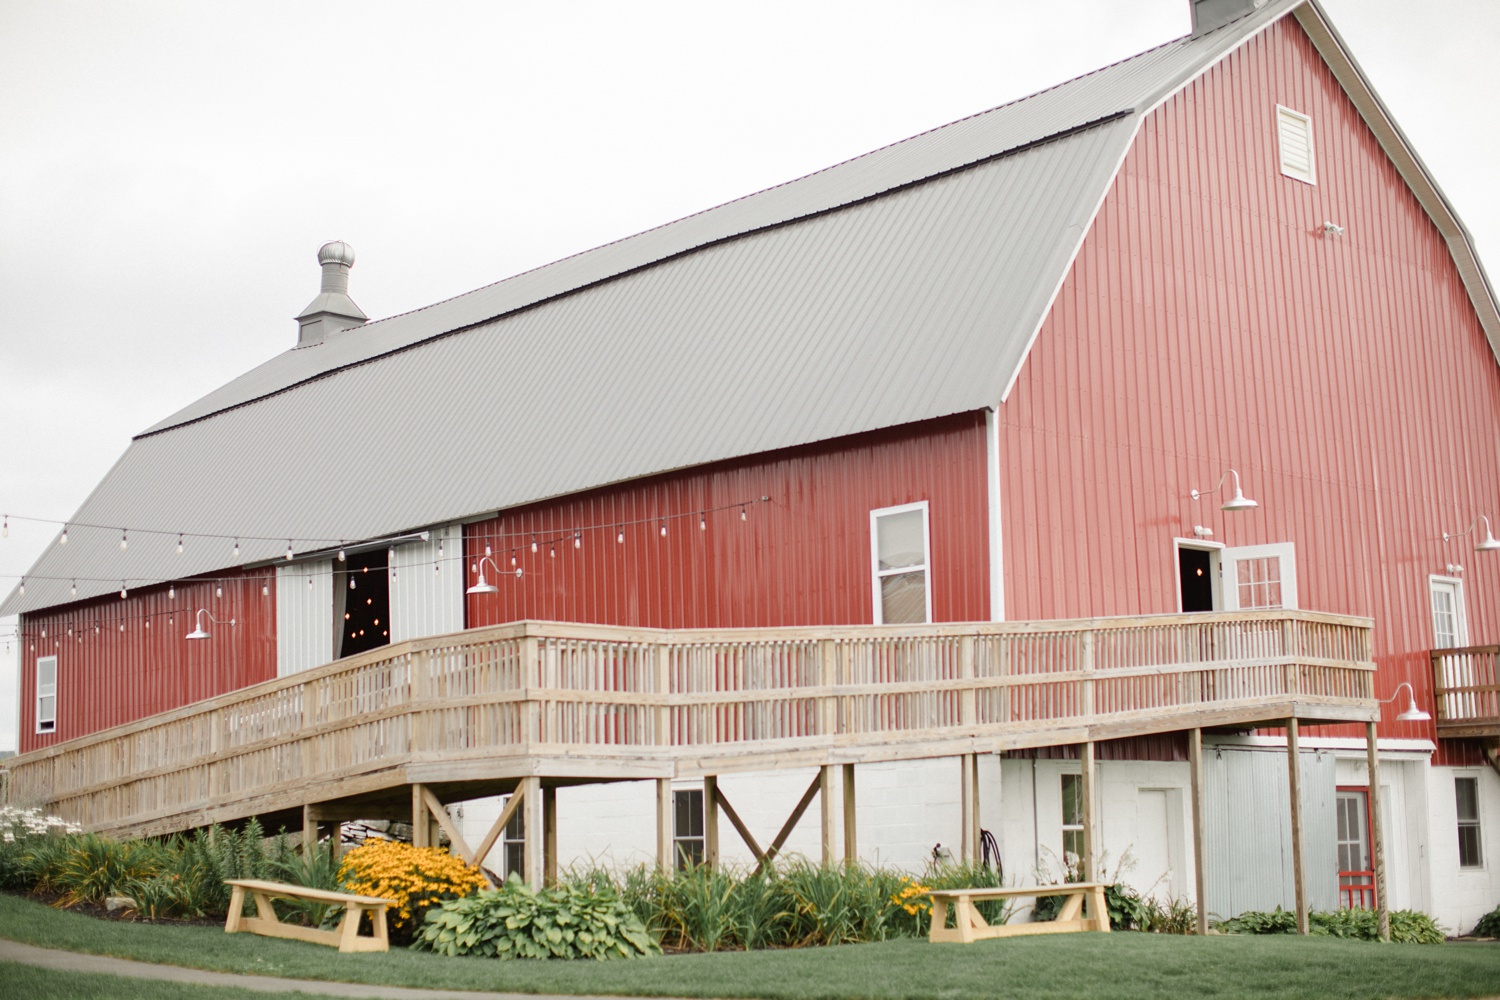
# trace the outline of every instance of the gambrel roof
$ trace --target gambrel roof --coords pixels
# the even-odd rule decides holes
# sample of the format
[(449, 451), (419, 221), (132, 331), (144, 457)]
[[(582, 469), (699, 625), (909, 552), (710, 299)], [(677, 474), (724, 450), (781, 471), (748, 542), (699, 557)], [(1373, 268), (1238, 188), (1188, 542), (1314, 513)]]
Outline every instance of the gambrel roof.
[[(1297, 17), (1446, 238), (1492, 344), (1500, 344), (1500, 312), (1466, 233), (1313, 0), (1274, 0), (1253, 14), (1197, 37), (1185, 37), (1083, 77), (784, 184), (416, 311), (367, 324), (281, 354), (141, 433), (78, 511), (74, 521), (132, 527), (318, 539), (376, 538), (657, 473), (999, 405), (1004, 400), (1144, 116), (1267, 25), (1284, 16)], [(112, 532), (74, 530), (69, 546), (50, 546), (32, 570), (25, 595), (12, 594), (0, 613), (22, 612), (110, 592), (116, 579), (144, 583), (224, 570), (230, 554), (221, 546), (137, 545), (122, 553)], [(246, 541), (242, 556), (249, 562), (276, 558), (286, 543)], [(353, 430), (380, 461), (348, 462), (349, 437)]]

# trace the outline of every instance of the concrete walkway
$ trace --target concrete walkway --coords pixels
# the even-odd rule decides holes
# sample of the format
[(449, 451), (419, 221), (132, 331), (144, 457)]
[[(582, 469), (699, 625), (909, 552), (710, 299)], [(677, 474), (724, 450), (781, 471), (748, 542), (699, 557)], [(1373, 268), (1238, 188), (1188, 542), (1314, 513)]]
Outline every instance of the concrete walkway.
[(620, 1000), (615, 998), (581, 995), (560, 996), (543, 994), (422, 989), (359, 983), (346, 983), (215, 972), (44, 948), (0, 939), (0, 961), (19, 963), (58, 971), (92, 973), (140, 979), (161, 980), (207, 986), (225, 986), (269, 993), (289, 993), (294, 991), (322, 996), (372, 998), (387, 1000)]

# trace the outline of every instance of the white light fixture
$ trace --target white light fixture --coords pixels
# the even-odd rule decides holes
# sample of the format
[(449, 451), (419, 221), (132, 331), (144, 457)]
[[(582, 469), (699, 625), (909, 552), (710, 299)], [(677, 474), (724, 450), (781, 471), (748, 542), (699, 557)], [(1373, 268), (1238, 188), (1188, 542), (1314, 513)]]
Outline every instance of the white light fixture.
[(1475, 543), (1474, 550), (1478, 552), (1494, 551), (1500, 548), (1500, 541), (1493, 536), (1487, 515), (1480, 514), (1463, 532), (1451, 533), (1444, 531), (1442, 536), (1445, 543), (1473, 532), (1476, 527), (1482, 523), (1484, 527), (1483, 536)]
[(483, 556), (478, 565), (478, 582), (466, 589), (466, 594), (492, 594), (498, 592), (498, 588), (487, 581), (484, 575), (484, 566), (486, 562), (495, 569), (498, 578), (499, 569), (489, 556)]
[(1218, 484), (1212, 489), (1208, 491), (1190, 490), (1190, 497), (1195, 501), (1206, 495), (1219, 492), (1223, 489), (1226, 481), (1232, 477), (1234, 486), (1232, 497), (1221, 505), (1220, 509), (1226, 511), (1234, 511), (1250, 509), (1258, 507), (1258, 503), (1252, 499), (1245, 497), (1242, 491), (1238, 472), (1232, 468), (1222, 475)]
[(1430, 714), (1417, 707), (1415, 703), (1414, 690), (1409, 682), (1402, 682), (1397, 688), (1395, 694), (1389, 699), (1382, 700), (1379, 704), (1389, 704), (1396, 701), (1402, 688), (1406, 689), (1408, 693), (1408, 704), (1406, 710), (1397, 716), (1397, 721), (1407, 722), (1420, 721), (1426, 721), (1431, 719)]
[(212, 638), (212, 634), (205, 628), (203, 621), (205, 615), (209, 622), (215, 624), (228, 624), (233, 628), (236, 624), (236, 620), (232, 618), (226, 622), (213, 617), (207, 609), (198, 609), (195, 621), (195, 629), (184, 637), (189, 640), (200, 640)]

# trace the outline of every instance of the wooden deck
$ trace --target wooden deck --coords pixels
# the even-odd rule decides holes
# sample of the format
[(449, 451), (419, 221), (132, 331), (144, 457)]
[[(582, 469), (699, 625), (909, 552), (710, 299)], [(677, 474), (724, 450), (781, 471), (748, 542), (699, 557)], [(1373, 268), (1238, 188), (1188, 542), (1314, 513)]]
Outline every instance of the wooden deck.
[(1500, 646), (1490, 645), (1431, 650), (1438, 736), (1446, 738), (1500, 738), (1500, 679), (1497, 675), (1497, 663), (1500, 659)]
[(552, 783), (677, 777), (980, 753), (1211, 727), (1376, 719), (1370, 621), (1299, 610), (1048, 622), (703, 631), (637, 629), (529, 621), (401, 643), (37, 751), (7, 761), (9, 799), (118, 836), (158, 834), (252, 816), (299, 817), (310, 802), (356, 817), (379, 801), (411, 803), (412, 785), (436, 789), (445, 801), (509, 790), (537, 775)]

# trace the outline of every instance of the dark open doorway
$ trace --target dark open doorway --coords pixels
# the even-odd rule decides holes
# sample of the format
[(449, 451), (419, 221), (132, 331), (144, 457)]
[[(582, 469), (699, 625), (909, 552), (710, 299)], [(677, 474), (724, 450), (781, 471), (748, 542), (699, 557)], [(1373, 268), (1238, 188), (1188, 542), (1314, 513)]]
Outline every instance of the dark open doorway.
[(343, 609), (338, 622), (340, 639), (337, 656), (342, 658), (383, 646), (390, 642), (389, 580), (386, 549), (381, 548), (372, 551), (350, 554), (335, 580), (335, 609), (337, 613), (341, 597)]
[(1214, 553), (1209, 550), (1178, 546), (1181, 608), (1183, 613), (1208, 612), (1215, 610), (1213, 573), (1214, 567)]

